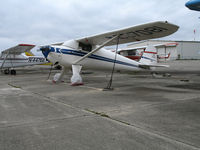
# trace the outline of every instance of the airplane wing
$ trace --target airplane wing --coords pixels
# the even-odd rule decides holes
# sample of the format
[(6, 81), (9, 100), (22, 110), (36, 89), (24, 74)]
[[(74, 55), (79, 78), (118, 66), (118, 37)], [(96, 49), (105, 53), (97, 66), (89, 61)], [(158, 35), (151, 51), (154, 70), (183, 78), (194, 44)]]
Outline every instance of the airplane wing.
[(9, 54), (7, 53), (11, 54), (18, 55), (22, 53), (30, 51), (34, 46), (35, 48), (35, 45), (27, 44), (19, 44), (19, 45), (12, 47), (3, 51), (2, 50), (2, 54)]
[[(75, 40), (85, 44), (100, 45), (101, 45), (110, 39), (116, 36), (116, 35), (120, 35), (120, 37), (119, 44), (123, 44), (131, 42), (145, 40), (149, 39), (158, 38), (162, 37), (167, 36), (177, 31), (179, 27), (178, 26), (167, 22), (168, 21), (162, 22), (164, 21), (157, 21), (159, 22), (154, 22), (135, 26), (117, 30), (105, 33), (86, 37), (78, 39)], [(106, 46), (116, 45), (117, 41), (117, 39), (115, 39), (105, 45)]]

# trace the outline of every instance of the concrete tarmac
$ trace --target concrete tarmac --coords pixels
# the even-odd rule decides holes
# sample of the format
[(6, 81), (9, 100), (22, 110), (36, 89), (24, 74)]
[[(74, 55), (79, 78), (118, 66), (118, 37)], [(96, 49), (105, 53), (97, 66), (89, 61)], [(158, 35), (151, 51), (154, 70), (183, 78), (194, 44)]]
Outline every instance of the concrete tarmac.
[(51, 150), (115, 150), (196, 150), (200, 149), (200, 61), (176, 61), (170, 63), (171, 68), (160, 69), (157, 73), (153, 75), (149, 72), (134, 72), (130, 74), (114, 73), (113, 86), (114, 90), (110, 91), (102, 91), (107, 85), (110, 78), (110, 73), (89, 71), (83, 72), (82, 77), (84, 82), (84, 86), (71, 86), (70, 83), (71, 72), (68, 72), (64, 79), (64, 82), (57, 84), (53, 84), (51, 80), (53, 76), (59, 70), (53, 70), (49, 80), (47, 80), (49, 72), (50, 66), (38, 66), (19, 68), (16, 76), (0, 74), (0, 150), (42, 150), (46, 149)]

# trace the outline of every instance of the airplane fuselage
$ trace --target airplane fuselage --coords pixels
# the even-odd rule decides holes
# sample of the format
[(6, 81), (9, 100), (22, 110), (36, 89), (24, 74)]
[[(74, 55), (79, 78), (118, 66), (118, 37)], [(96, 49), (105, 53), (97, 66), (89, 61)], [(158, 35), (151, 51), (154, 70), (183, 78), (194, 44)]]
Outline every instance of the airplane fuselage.
[[(125, 57), (105, 49), (106, 48), (101, 48), (100, 50), (87, 57), (87, 58), (78, 63), (79, 65), (83, 66), (83, 69), (103, 70), (111, 70), (113, 66), (114, 61), (115, 63), (115, 67), (117, 70), (121, 70), (132, 71), (140, 70), (142, 69), (138, 67), (139, 63), (135, 61), (129, 59)], [(50, 45), (48, 54), (46, 54), (47, 59), (51, 61), (53, 64), (57, 63), (67, 68), (71, 68), (74, 63), (75, 62), (82, 57), (88, 53), (88, 52), (81, 50), (77, 50), (64, 46), (51, 46)], [(115, 59), (115, 55), (116, 57), (116, 62)]]

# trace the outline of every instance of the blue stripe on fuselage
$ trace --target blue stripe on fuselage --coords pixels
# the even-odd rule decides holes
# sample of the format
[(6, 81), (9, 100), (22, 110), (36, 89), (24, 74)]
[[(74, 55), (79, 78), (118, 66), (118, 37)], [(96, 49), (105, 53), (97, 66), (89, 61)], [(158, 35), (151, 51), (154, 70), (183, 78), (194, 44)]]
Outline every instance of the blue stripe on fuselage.
[[(114, 63), (114, 60), (115, 62), (115, 63), (128, 66), (135, 67), (139, 67), (136, 65), (132, 64), (116, 60), (104, 57), (92, 54), (89, 56), (87, 57), (89, 58), (98, 60), (110, 62)], [(73, 55), (82, 57), (88, 53), (85, 52), (78, 51), (74, 50), (66, 49), (61, 49), (60, 52), (64, 54)], [(56, 53), (59, 53), (57, 50)]]

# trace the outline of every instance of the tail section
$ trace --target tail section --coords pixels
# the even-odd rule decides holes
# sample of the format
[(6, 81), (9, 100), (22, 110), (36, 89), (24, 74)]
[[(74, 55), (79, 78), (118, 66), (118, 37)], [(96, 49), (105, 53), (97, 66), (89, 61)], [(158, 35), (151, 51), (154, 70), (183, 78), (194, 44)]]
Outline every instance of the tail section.
[(150, 46), (147, 47), (145, 51), (144, 51), (142, 56), (139, 62), (142, 64), (147, 65), (156, 65), (157, 63), (157, 51), (155, 47), (150, 45)]
[(157, 51), (155, 47), (153, 46), (148, 46), (145, 51), (144, 51), (142, 56), (139, 62), (140, 63), (139, 66), (140, 68), (147, 69), (155, 69), (155, 67), (170, 67), (167, 65), (163, 65), (157, 64), (157, 59), (158, 59), (157, 55)]

